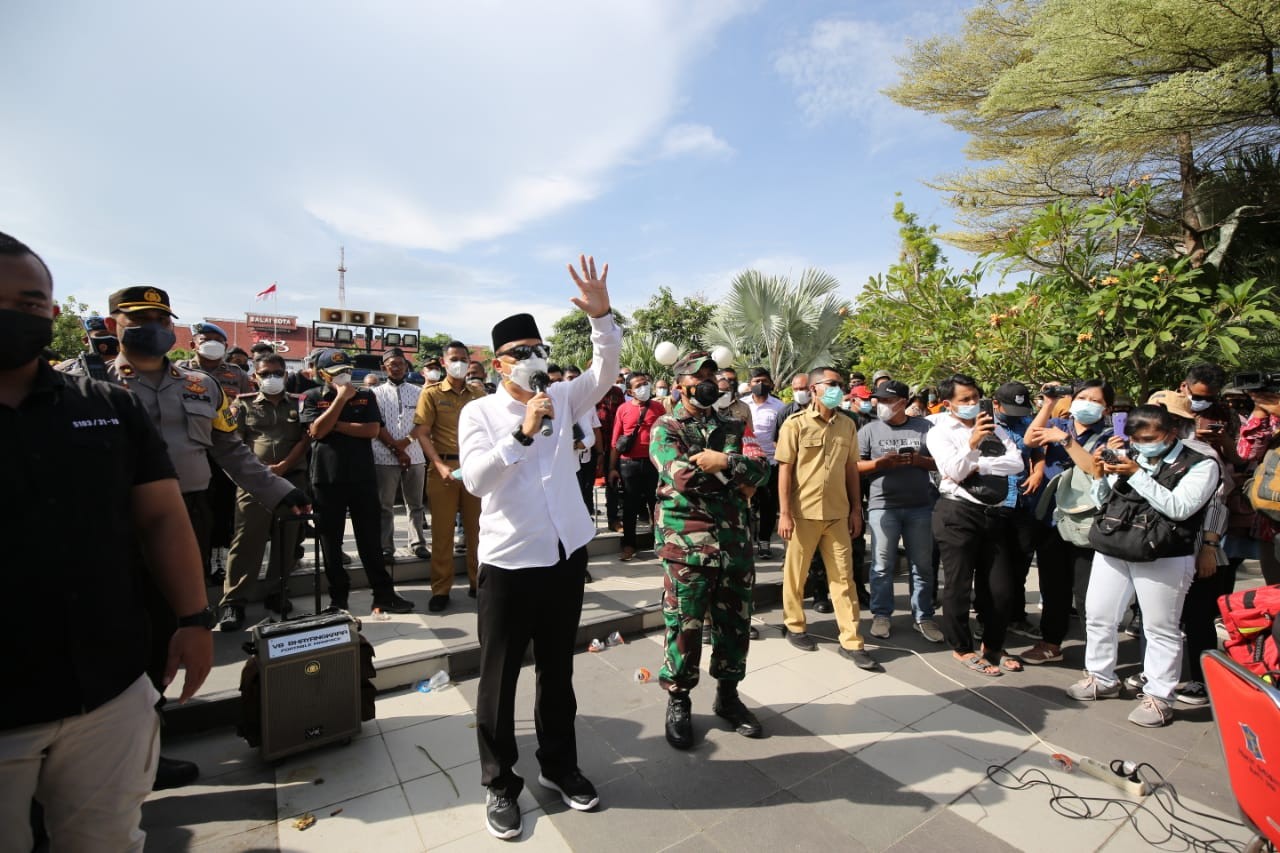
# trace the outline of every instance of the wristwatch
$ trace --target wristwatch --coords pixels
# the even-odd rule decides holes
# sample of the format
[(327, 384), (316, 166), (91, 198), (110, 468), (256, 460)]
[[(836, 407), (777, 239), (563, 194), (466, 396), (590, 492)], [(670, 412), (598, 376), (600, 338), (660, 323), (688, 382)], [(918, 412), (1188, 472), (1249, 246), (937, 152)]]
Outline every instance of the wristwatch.
[(1221, 540), (1214, 540), (1202, 539), (1202, 545), (1217, 549), (1221, 547)]
[(201, 610), (193, 614), (177, 618), (177, 627), (181, 628), (192, 627), (201, 627), (212, 630), (217, 623), (217, 617), (214, 611), (211, 607), (207, 606)]
[(511, 435), (520, 443), (525, 446), (529, 446), (533, 444), (534, 439), (531, 437), (523, 433), (521, 426), (518, 426)]

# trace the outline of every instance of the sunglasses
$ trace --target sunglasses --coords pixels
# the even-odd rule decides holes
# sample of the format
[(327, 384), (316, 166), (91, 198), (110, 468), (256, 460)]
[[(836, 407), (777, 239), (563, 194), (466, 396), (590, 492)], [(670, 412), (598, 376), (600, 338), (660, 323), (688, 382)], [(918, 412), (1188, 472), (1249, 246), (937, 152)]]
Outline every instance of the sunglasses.
[(262, 378), (279, 377), (281, 378), (286, 377), (286, 372), (281, 370), (276, 370), (274, 371), (260, 371), (257, 375)]
[(551, 349), (550, 345), (544, 344), (538, 344), (534, 345), (517, 345), (502, 351), (495, 354), (496, 357), (507, 357), (519, 361), (523, 361), (535, 356), (542, 358), (550, 357)]

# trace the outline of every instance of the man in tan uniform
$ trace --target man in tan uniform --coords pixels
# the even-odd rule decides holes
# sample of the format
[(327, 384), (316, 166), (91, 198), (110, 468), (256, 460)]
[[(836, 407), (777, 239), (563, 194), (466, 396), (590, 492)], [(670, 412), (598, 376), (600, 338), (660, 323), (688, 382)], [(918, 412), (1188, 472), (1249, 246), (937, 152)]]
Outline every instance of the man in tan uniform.
[(428, 611), (441, 612), (448, 606), (454, 576), (452, 539), (455, 516), (461, 513), (466, 546), (466, 562), (469, 580), (469, 596), (475, 598), (478, 566), (480, 499), (470, 494), (454, 474), (459, 466), (458, 423), (462, 408), (471, 401), (486, 396), (483, 388), (466, 382), (471, 363), (470, 349), (456, 339), (446, 345), (443, 356), (446, 375), (441, 381), (427, 384), (419, 399), (414, 419), (416, 425), (410, 436), (419, 441), (428, 463), (426, 491), (431, 515), (432, 542), (431, 577), (432, 596), (428, 604)]
[(807, 633), (803, 605), (805, 581), (814, 552), (820, 550), (827, 569), (829, 589), (839, 628), (840, 654), (863, 670), (880, 671), (880, 667), (866, 651), (858, 629), (859, 607), (852, 589), (852, 535), (862, 535), (861, 490), (857, 465), (859, 458), (855, 425), (849, 417), (836, 417), (843, 397), (843, 376), (831, 368), (820, 367), (810, 372), (811, 404), (784, 421), (774, 454), (779, 466), (779, 510), (778, 533), (787, 543), (784, 566), (783, 601), (788, 641), (798, 648), (813, 652), (817, 645)]

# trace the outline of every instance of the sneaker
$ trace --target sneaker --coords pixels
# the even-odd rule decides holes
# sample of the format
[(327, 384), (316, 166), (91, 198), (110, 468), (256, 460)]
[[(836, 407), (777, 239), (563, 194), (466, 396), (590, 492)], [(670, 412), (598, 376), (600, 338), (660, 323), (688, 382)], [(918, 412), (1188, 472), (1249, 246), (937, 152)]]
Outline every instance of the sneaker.
[(431, 612), (441, 612), (448, 607), (450, 600), (449, 594), (443, 595), (432, 595), (428, 603), (428, 610)]
[(375, 598), (373, 602), (373, 607), (378, 608), (387, 613), (395, 613), (400, 614), (413, 612), (414, 608), (414, 604), (407, 599), (393, 593), (388, 597), (384, 599)]
[(1191, 706), (1202, 706), (1209, 703), (1209, 698), (1206, 687), (1201, 681), (1188, 681), (1180, 684), (1175, 688), (1175, 700)]
[(877, 672), (883, 672), (881, 665), (875, 661), (869, 653), (862, 649), (852, 650), (840, 647), (837, 652), (843, 657), (851, 661), (859, 668), (866, 671)]
[(1085, 678), (1071, 685), (1066, 691), (1068, 697), (1081, 701), (1092, 701), (1110, 698), (1119, 698), (1121, 694), (1121, 685), (1117, 683), (1108, 687), (1101, 685), (1092, 674), (1086, 674)]
[(515, 799), (497, 795), (492, 789), (488, 789), (486, 797), (486, 825), (490, 834), (501, 839), (508, 839), (520, 836), (522, 832), (522, 822), (519, 807)]
[(824, 614), (828, 614), (832, 613), (834, 609), (830, 598), (815, 598), (813, 604), (813, 610), (817, 613)]
[(1141, 612), (1139, 611), (1134, 613), (1127, 626), (1124, 630), (1124, 633), (1131, 638), (1137, 638), (1142, 635), (1143, 627), (1143, 622)]
[(240, 630), (243, 626), (245, 619), (245, 607), (237, 605), (227, 605), (222, 608), (218, 626), (221, 631), (226, 632), (230, 632)]
[(771, 559), (773, 555), (770, 545), (767, 541), (762, 541), (757, 544), (756, 559)]
[(871, 636), (880, 639), (889, 639), (891, 634), (891, 625), (890, 618), (886, 616), (873, 616), (872, 625), (869, 632)]
[(1010, 632), (1036, 640), (1041, 639), (1042, 635), (1039, 628), (1025, 619), (1021, 619), (1010, 623), (1007, 629)]
[(939, 627), (935, 621), (931, 619), (925, 619), (915, 623), (915, 629), (928, 641), (932, 643), (943, 643), (945, 638)]
[(693, 744), (693, 736), (691, 706), (691, 700), (687, 692), (670, 693), (666, 715), (665, 732), (666, 739), (671, 746), (680, 750), (688, 750)]
[(1152, 728), (1162, 727), (1171, 723), (1173, 715), (1171, 707), (1168, 703), (1149, 695), (1144, 695), (1138, 707), (1128, 715), (1128, 720), (1137, 725)]
[(1147, 677), (1141, 673), (1137, 673), (1126, 678), (1124, 682), (1125, 687), (1141, 696), (1147, 682)]
[(1036, 665), (1063, 661), (1063, 655), (1060, 647), (1042, 641), (1037, 643), (1031, 649), (1019, 656), (1025, 664)]
[(624, 546), (621, 551), (620, 560), (624, 562), (628, 562), (635, 558), (636, 550), (633, 546)]
[(430, 560), (432, 555), (429, 549), (423, 545), (419, 545), (412, 550), (416, 558), (423, 560)]
[(790, 644), (799, 649), (810, 652), (817, 650), (817, 646), (812, 637), (805, 632), (794, 632), (787, 630), (787, 638)]
[(735, 688), (731, 691), (718, 689), (713, 705), (713, 712), (733, 725), (736, 733), (749, 738), (758, 738), (763, 736), (763, 729), (758, 719), (745, 705), (741, 700)]
[(599, 800), (596, 788), (576, 769), (554, 781), (543, 773), (539, 773), (538, 780), (541, 785), (556, 791), (560, 794), (565, 805), (574, 810), (587, 811), (597, 807)]

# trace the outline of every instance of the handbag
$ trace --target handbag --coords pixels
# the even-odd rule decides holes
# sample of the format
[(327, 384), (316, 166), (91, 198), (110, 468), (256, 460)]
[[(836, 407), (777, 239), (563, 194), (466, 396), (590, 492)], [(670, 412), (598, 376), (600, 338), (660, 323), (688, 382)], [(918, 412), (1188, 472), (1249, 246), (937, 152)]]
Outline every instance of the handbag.
[(640, 430), (644, 424), (645, 417), (649, 410), (647, 403), (638, 416), (636, 425), (630, 433), (619, 436), (615, 444), (615, 448), (620, 455), (625, 454), (630, 451), (637, 437)]
[[(1089, 534), (1089, 546), (1100, 553), (1131, 562), (1148, 562), (1164, 557), (1192, 555), (1208, 502), (1189, 517), (1181, 521), (1175, 521), (1163, 515), (1122, 481), (1114, 487), (1101, 511), (1094, 519)], [(1171, 463), (1163, 463), (1153, 476), (1156, 482), (1168, 489), (1173, 489), (1191, 467), (1207, 457), (1185, 446), (1178, 459)]]
[[(1035, 516), (1043, 521), (1052, 513), (1053, 522), (1062, 540), (1078, 547), (1090, 548), (1089, 534), (1098, 510), (1092, 500), (1091, 493), (1093, 478), (1077, 465), (1073, 465), (1054, 476), (1043, 492), (1035, 509)], [(1090, 454), (1101, 439), (1101, 435), (1095, 435), (1081, 447)]]

